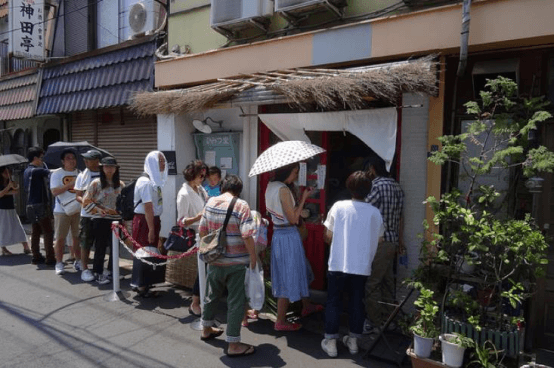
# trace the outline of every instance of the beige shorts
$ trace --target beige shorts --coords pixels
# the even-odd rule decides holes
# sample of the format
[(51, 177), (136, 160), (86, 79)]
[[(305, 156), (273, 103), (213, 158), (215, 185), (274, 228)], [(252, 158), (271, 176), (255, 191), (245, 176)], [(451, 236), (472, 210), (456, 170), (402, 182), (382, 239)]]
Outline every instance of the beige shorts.
[(71, 228), (71, 234), (73, 238), (77, 238), (79, 235), (79, 230), (80, 212), (70, 216), (64, 214), (56, 213), (54, 214), (55, 230), (55, 239), (64, 239), (66, 238), (70, 228)]

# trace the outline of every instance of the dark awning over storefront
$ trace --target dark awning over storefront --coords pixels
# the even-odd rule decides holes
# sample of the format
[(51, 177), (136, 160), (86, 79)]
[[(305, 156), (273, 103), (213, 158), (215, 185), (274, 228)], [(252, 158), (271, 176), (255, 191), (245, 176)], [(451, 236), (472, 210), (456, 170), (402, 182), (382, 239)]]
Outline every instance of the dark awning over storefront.
[(31, 74), (27, 73), (24, 75), (0, 81), (0, 120), (18, 120), (33, 117), (35, 108), (35, 101), (37, 94), (37, 83), (39, 79), (36, 69)]
[(141, 44), (92, 56), (44, 69), (37, 115), (64, 113), (113, 107), (128, 104), (130, 98), (136, 91), (152, 91), (154, 79), (155, 45), (154, 40)]

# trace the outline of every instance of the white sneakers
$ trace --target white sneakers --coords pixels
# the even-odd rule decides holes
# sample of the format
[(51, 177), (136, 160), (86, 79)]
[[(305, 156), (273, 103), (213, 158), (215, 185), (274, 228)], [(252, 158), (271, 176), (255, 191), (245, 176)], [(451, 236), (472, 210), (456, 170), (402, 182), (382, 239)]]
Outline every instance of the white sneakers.
[(336, 339), (323, 339), (321, 343), (321, 346), (324, 352), (326, 352), (329, 357), (337, 357)]
[(104, 270), (103, 274), (98, 276), (98, 280), (97, 281), (99, 285), (102, 285), (110, 283), (110, 277), (111, 273), (109, 271), (105, 270)]
[(61, 275), (65, 273), (64, 266), (63, 262), (57, 262), (55, 265), (55, 271), (56, 275)]
[[(337, 350), (336, 339), (322, 339), (321, 346), (324, 352), (330, 357), (337, 357), (338, 353)], [(359, 350), (357, 342), (357, 338), (348, 336), (342, 337), (342, 341), (352, 355), (357, 354)]]
[(73, 264), (75, 270), (77, 271), (81, 271), (82, 269), (82, 265), (80, 260), (75, 260), (75, 262)]
[(90, 282), (95, 280), (95, 276), (93, 274), (89, 269), (86, 269), (82, 271), (81, 275), (81, 279), (86, 282)]
[(346, 347), (347, 346), (351, 354), (353, 355), (358, 353), (358, 349), (357, 338), (348, 336), (344, 336), (342, 340), (342, 341)]

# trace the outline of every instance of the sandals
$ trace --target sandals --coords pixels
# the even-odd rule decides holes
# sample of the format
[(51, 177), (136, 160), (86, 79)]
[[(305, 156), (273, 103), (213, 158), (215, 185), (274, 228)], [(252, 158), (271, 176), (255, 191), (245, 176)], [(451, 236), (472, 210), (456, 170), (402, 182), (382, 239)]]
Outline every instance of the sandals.
[(14, 254), (11, 252), (6, 248), (2, 248), (1, 252), (2, 256), (10, 256)]
[(203, 341), (208, 341), (220, 336), (224, 333), (223, 329), (219, 330), (214, 331), (216, 332), (212, 332), (207, 336), (206, 337), (202, 336), (199, 338)]
[(324, 307), (321, 305), (316, 304), (312, 304), (307, 308), (302, 310), (301, 315), (303, 318), (308, 316), (314, 313), (320, 312), (324, 310)]
[(259, 319), (259, 316), (257, 312), (254, 311), (256, 310), (248, 310), (247, 315), (248, 319)]
[(149, 290), (145, 291), (140, 291), (138, 292), (138, 296), (144, 298), (155, 298), (159, 296), (159, 293), (155, 291), (152, 291)]
[(188, 310), (189, 314), (196, 317), (200, 317), (201, 315), (201, 313), (195, 313), (191, 307), (189, 306)]
[(253, 354), (256, 352), (256, 348), (255, 347), (251, 345), (247, 345), (247, 347), (244, 351), (237, 353), (230, 353), (227, 351), (226, 355), (229, 357), (235, 357), (248, 356)]
[(279, 323), (276, 322), (274, 325), (274, 329), (277, 331), (295, 331), (299, 330), (302, 326), (302, 324), (298, 323), (287, 323), (283, 324)]

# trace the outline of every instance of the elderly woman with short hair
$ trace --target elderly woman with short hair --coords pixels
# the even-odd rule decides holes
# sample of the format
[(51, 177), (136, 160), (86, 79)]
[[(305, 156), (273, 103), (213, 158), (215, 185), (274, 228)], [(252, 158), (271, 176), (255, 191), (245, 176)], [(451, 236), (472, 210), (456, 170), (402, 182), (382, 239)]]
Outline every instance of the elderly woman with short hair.
[[(177, 210), (178, 216), (177, 220), (179, 225), (186, 228), (191, 228), (198, 232), (198, 227), (205, 204), (208, 198), (208, 195), (202, 184), (206, 176), (208, 168), (201, 160), (193, 160), (187, 166), (183, 172), (185, 180), (177, 196)], [(192, 292), (192, 302), (189, 308), (189, 314), (196, 316), (201, 315), (199, 280), (197, 275)]]
[(227, 304), (227, 334), (226, 341), (229, 343), (226, 354), (231, 357), (250, 355), (256, 351), (254, 346), (241, 343), (240, 333), (246, 300), (245, 283), (246, 267), (254, 268), (256, 264), (255, 244), (252, 236), (255, 229), (249, 205), (244, 200), (238, 199), (243, 187), (241, 179), (235, 175), (228, 175), (223, 181), (221, 187), (222, 195), (210, 198), (205, 206), (199, 226), (199, 232), (202, 237), (221, 228), (224, 223), (228, 211), (232, 206), (231, 213), (226, 230), (226, 248), (221, 257), (208, 265), (206, 292), (202, 317), (203, 332), (200, 338), (204, 341), (209, 340), (224, 334), (222, 329), (213, 327), (216, 307), (219, 299), (226, 289), (228, 291)]

